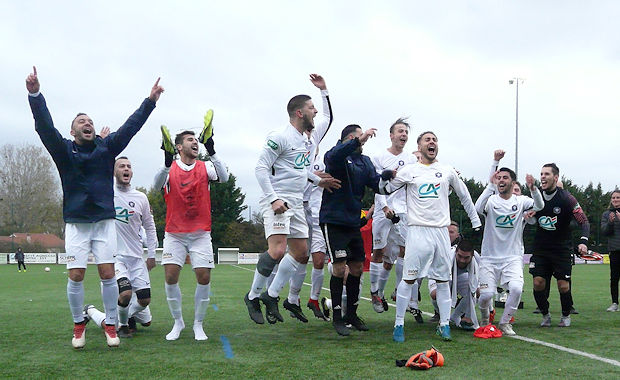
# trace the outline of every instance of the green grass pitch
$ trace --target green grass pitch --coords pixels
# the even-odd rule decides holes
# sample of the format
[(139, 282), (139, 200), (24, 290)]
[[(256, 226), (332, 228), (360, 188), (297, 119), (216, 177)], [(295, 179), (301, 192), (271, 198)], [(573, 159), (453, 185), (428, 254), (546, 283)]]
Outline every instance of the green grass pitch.
[[(0, 320), (4, 329), (0, 342), (0, 377), (29, 379), (38, 378), (125, 378), (129, 379), (170, 378), (342, 379), (392, 379), (405, 377), (462, 379), (479, 378), (620, 378), (620, 367), (540, 345), (506, 337), (489, 340), (473, 338), (473, 334), (452, 328), (453, 342), (442, 342), (435, 334), (432, 323), (418, 325), (409, 314), (405, 324), (406, 342), (398, 345), (391, 340), (394, 317), (394, 307), (382, 314), (376, 314), (368, 301), (362, 301), (359, 312), (371, 329), (367, 333), (354, 332), (348, 337), (337, 336), (330, 323), (312, 318), (306, 325), (290, 318), (281, 306), (286, 322), (275, 325), (256, 325), (249, 318), (242, 299), (251, 284), (253, 267), (219, 266), (212, 272), (212, 297), (205, 323), (208, 342), (195, 342), (191, 328), (195, 279), (188, 265), (180, 274), (186, 326), (178, 341), (168, 342), (164, 337), (173, 324), (165, 299), (162, 267), (158, 266), (151, 272), (153, 324), (147, 328), (140, 327), (133, 339), (122, 340), (120, 348), (108, 349), (101, 331), (90, 323), (87, 328), (87, 347), (78, 351), (71, 348), (72, 323), (66, 297), (66, 277), (64, 266), (52, 265), (49, 274), (43, 270), (44, 265), (29, 265), (28, 273), (18, 273), (16, 265), (0, 265)], [(610, 303), (608, 265), (581, 265), (574, 267), (573, 292), (576, 307), (582, 314), (573, 316), (571, 328), (539, 329), (540, 316), (531, 313), (535, 306), (531, 292), (531, 277), (525, 269), (524, 310), (519, 310), (514, 328), (517, 334), (615, 360), (620, 360), (620, 313), (604, 312)], [(445, 355), (445, 367), (413, 373), (408, 369), (395, 367), (394, 361), (427, 349), (432, 344)], [(95, 266), (89, 266), (85, 280), (86, 302), (101, 306), (100, 290)], [(554, 281), (551, 298), (551, 311), (554, 327), (559, 322), (560, 306)], [(427, 312), (432, 310), (424, 281), (421, 308)], [(306, 316), (311, 317), (311, 313), (305, 306), (310, 288), (305, 285), (301, 295)], [(365, 273), (363, 296), (368, 297), (368, 277)], [(225, 351), (223, 342), (229, 342), (232, 353)], [(387, 289), (393, 289), (393, 275)]]

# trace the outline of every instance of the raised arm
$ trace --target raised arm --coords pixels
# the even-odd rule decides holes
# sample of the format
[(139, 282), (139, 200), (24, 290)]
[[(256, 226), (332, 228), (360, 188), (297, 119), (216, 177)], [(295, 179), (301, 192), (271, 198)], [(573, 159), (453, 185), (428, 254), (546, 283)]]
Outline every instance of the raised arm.
[(317, 145), (319, 144), (327, 133), (333, 121), (333, 114), (328, 91), (326, 86), (325, 79), (321, 75), (317, 74), (310, 74), (310, 80), (314, 86), (318, 88), (321, 92), (322, 104), (322, 110), (323, 116), (318, 123), (315, 123), (315, 129), (313, 133), (316, 137), (316, 141)]

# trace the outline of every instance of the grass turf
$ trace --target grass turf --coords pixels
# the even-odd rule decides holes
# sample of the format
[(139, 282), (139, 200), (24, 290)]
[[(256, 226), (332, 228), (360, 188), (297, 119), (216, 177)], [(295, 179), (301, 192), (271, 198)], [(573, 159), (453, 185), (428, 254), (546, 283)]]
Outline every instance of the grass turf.
[[(620, 368), (606, 363), (511, 338), (485, 340), (473, 338), (471, 333), (452, 328), (453, 342), (442, 342), (434, 333), (434, 324), (419, 325), (408, 315), (405, 324), (406, 343), (392, 343), (394, 307), (382, 314), (374, 313), (369, 301), (362, 300), (359, 312), (372, 330), (366, 333), (354, 332), (348, 337), (339, 337), (329, 323), (314, 319), (305, 305), (309, 295), (309, 286), (304, 286), (301, 296), (303, 309), (311, 321), (306, 324), (294, 320), (280, 307), (286, 323), (259, 326), (250, 321), (242, 298), (249, 288), (253, 274), (253, 266), (218, 266), (212, 273), (212, 297), (205, 323), (208, 342), (195, 342), (191, 328), (195, 279), (188, 265), (182, 271), (180, 285), (184, 296), (183, 309), (186, 327), (178, 341), (168, 342), (164, 337), (172, 325), (163, 290), (163, 268), (158, 266), (151, 273), (153, 301), (151, 305), (154, 323), (148, 328), (140, 327), (133, 339), (124, 339), (118, 349), (107, 348), (102, 332), (91, 323), (87, 327), (87, 346), (78, 352), (70, 346), (72, 327), (66, 296), (66, 276), (64, 266), (51, 265), (51, 272), (43, 272), (44, 265), (29, 265), (27, 273), (18, 273), (15, 265), (0, 265), (0, 318), (5, 328), (0, 353), (0, 377), (5, 378), (199, 378), (270, 378), (274, 379), (351, 378), (395, 378), (414, 375), (407, 369), (395, 367), (394, 360), (406, 358), (433, 345), (443, 353), (446, 359), (445, 366), (414, 374), (424, 378), (505, 378), (547, 377), (620, 378)], [(550, 299), (554, 328), (539, 329), (540, 315), (531, 314), (535, 306), (531, 291), (531, 277), (525, 268), (524, 310), (519, 310), (514, 328), (517, 334), (620, 361), (620, 313), (608, 313), (604, 311), (609, 305), (609, 270), (607, 265), (582, 265), (574, 267), (573, 292), (576, 307), (581, 314), (573, 316), (571, 328), (559, 328), (560, 305), (557, 291), (553, 287)], [(102, 307), (96, 268), (90, 265), (85, 280), (85, 302)], [(427, 312), (432, 310), (424, 281), (421, 308)], [(368, 279), (366, 273), (363, 296), (368, 296)], [(225, 351), (223, 342), (229, 342), (232, 353)], [(393, 274), (387, 289), (393, 289)]]

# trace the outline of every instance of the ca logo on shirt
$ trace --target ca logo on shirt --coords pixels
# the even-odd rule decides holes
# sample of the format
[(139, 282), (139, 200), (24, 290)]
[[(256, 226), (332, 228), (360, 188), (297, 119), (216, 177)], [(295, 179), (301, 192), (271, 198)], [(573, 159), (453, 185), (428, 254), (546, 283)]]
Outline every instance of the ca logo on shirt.
[(120, 222), (123, 223), (128, 224), (129, 222), (129, 218), (134, 215), (135, 212), (133, 210), (129, 210), (119, 206), (115, 208), (116, 214), (115, 219)]
[(546, 230), (552, 231), (556, 230), (557, 216), (551, 217), (545, 216), (541, 216), (538, 220), (540, 227)]
[(418, 191), (420, 198), (437, 198), (439, 197), (438, 190), (441, 188), (439, 183), (436, 184), (423, 184), (419, 187)]
[(495, 226), (498, 228), (514, 228), (514, 222), (516, 218), (517, 214), (513, 214), (511, 215), (501, 215), (496, 218), (495, 222), (496, 222)]
[(295, 159), (294, 164), (294, 168), (297, 169), (303, 169), (308, 166), (310, 166), (310, 161), (309, 159), (310, 153), (309, 151), (307, 152), (298, 154)]

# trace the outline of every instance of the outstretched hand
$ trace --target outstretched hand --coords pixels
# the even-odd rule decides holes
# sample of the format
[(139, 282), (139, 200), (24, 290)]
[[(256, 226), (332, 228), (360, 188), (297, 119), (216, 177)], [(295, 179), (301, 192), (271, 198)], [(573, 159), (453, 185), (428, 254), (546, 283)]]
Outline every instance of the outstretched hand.
[(500, 161), (505, 155), (505, 151), (500, 149), (494, 151), (494, 160), (496, 161)]
[(359, 140), (362, 145), (364, 145), (371, 137), (375, 137), (376, 135), (376, 128), (371, 128), (367, 130), (359, 137)]
[(151, 101), (156, 102), (159, 100), (160, 96), (164, 91), (163, 87), (159, 85), (160, 78), (158, 76), (158, 78), (152, 88), (150, 93), (149, 98)]
[(321, 90), (326, 90), (326, 84), (324, 79), (321, 75), (317, 74), (310, 74), (310, 79), (314, 86), (315, 86)]
[(110, 133), (110, 128), (106, 126), (105, 125), (99, 133), (99, 136), (103, 139), (105, 139)]
[(534, 188), (535, 180), (533, 176), (531, 174), (527, 174), (526, 177), (526, 182), (527, 186), (531, 192), (532, 190), (533, 192)]
[(37, 71), (35, 66), (33, 66), (33, 73), (29, 74), (27, 78), (26, 79), (26, 87), (29, 93), (33, 94), (39, 92), (40, 90), (40, 85), (38, 79)]
[(323, 175), (319, 176), (321, 177), (321, 179), (318, 185), (318, 186), (323, 188), (329, 192), (331, 193), (334, 190), (340, 189), (341, 185), (341, 180), (337, 179), (326, 173), (323, 174), (327, 174), (327, 176)]

